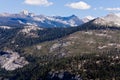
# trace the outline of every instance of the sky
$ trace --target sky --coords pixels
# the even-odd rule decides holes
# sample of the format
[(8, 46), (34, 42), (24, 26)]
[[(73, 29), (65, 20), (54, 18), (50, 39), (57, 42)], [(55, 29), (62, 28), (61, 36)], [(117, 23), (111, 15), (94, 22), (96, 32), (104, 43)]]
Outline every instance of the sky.
[(38, 15), (40, 14), (50, 16), (68, 16), (73, 15), (73, 14), (78, 16), (78, 17), (82, 18), (86, 16), (92, 16), (96, 17), (103, 16), (109, 13), (113, 13), (120, 12), (120, 0), (0, 0), (0, 13), (5, 13), (3, 12), (12, 13), (18, 13), (25, 9), (25, 10), (29, 10), (27, 11), (34, 13)]

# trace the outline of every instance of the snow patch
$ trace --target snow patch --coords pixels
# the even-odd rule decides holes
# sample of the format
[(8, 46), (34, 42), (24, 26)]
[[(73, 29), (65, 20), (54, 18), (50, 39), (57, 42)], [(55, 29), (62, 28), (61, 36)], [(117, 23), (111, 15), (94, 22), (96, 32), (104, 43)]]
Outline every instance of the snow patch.
[(11, 29), (11, 27), (7, 26), (0, 26), (0, 28), (5, 29)]

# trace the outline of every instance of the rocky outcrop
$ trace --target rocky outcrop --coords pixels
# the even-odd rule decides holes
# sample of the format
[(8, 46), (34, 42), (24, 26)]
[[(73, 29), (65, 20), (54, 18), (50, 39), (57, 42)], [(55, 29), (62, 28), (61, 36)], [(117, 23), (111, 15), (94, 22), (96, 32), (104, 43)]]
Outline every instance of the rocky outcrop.
[(27, 62), (24, 57), (22, 57), (16, 52), (11, 51), (8, 51), (4, 52), (0, 52), (0, 62), (1, 68), (3, 68), (7, 70), (11, 70), (9, 71), (14, 70), (18, 68), (21, 68), (26, 65), (28, 64), (28, 60)]

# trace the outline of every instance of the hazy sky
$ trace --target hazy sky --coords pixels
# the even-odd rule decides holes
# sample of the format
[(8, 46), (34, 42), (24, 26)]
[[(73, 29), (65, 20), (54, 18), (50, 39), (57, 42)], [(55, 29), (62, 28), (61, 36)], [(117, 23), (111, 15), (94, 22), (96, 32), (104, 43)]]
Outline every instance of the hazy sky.
[(0, 13), (6, 12), (11, 13), (18, 13), (23, 10), (25, 9), (36, 14), (42, 14), (51, 16), (52, 15), (66, 16), (70, 16), (70, 15), (74, 14), (82, 18), (82, 17), (87, 16), (95, 16), (95, 17), (99, 16), (103, 16), (111, 12), (120, 12), (120, 0), (0, 0)]

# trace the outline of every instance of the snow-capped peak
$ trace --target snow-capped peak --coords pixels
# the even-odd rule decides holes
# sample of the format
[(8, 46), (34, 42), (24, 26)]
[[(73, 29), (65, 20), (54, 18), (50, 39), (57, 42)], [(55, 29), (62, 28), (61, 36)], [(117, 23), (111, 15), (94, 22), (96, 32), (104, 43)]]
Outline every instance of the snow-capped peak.
[(120, 16), (119, 18), (120, 14), (118, 13), (112, 13), (108, 14), (108, 15), (104, 17), (96, 18), (94, 22), (96, 24), (108, 26), (118, 26), (119, 28), (120, 24)]
[[(59, 26), (65, 27), (74, 26), (78, 26), (82, 24), (83, 24), (82, 20), (77, 17), (78, 16), (72, 15), (67, 17), (55, 16), (48, 16), (41, 15), (33, 17), (34, 20), (40, 22), (41, 24), (49, 25), (51, 28), (51, 26), (54, 27), (61, 27)], [(44, 25), (40, 25), (42, 26)]]
[(28, 16), (32, 17), (36, 15), (34, 13), (30, 13), (28, 10), (24, 10), (20, 12), (20, 15)]
[(87, 16), (82, 19), (82, 20), (84, 23), (89, 22), (89, 21), (94, 19), (95, 18), (91, 16)]
[(22, 15), (29, 15), (29, 11), (27, 10), (22, 10), (24, 11), (20, 12)]
[(92, 20), (96, 17), (90, 16), (89, 16), (84, 17), (90, 20)]

